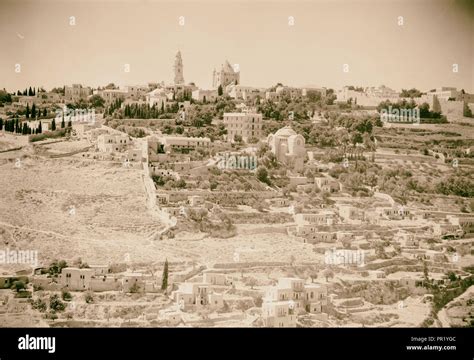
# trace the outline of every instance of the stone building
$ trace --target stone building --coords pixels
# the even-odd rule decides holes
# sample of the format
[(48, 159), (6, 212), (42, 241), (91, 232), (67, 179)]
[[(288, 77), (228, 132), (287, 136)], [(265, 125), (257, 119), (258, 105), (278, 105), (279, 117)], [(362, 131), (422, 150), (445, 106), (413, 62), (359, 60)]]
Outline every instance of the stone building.
[(240, 70), (235, 65), (235, 68), (231, 66), (229, 62), (226, 60), (225, 64), (222, 65), (220, 71), (216, 71), (214, 68), (213, 75), (213, 87), (217, 89), (220, 85), (224, 90), (228, 84), (233, 84), (237, 84), (236, 85), (240, 83)]
[(303, 170), (305, 156), (306, 154), (304, 136), (297, 134), (291, 127), (287, 126), (280, 129), (274, 134), (270, 134), (267, 139), (267, 142), (278, 161), (290, 167), (295, 171), (299, 172)]
[(227, 131), (227, 141), (231, 142), (235, 140), (235, 135), (240, 136), (242, 140), (246, 141), (251, 138), (255, 138), (259, 139), (262, 135), (262, 114), (257, 113), (253, 112), (242, 112), (240, 113), (224, 113), (223, 120), (224, 125)]

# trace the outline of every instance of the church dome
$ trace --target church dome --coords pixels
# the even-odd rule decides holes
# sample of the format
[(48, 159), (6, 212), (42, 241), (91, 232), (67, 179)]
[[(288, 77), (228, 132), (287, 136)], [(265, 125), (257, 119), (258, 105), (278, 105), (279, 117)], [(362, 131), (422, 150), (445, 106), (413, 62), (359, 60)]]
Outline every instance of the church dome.
[(277, 131), (275, 134), (276, 137), (288, 137), (293, 136), (298, 134), (289, 126), (285, 126)]

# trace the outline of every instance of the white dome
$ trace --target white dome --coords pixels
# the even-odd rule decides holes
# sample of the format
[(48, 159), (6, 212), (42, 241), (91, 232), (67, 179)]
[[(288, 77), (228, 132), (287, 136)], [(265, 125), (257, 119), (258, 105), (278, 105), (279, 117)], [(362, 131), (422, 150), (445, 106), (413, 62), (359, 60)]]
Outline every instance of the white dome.
[(288, 137), (293, 136), (298, 134), (291, 128), (292, 127), (286, 126), (277, 131), (275, 134), (275, 136), (280, 137)]

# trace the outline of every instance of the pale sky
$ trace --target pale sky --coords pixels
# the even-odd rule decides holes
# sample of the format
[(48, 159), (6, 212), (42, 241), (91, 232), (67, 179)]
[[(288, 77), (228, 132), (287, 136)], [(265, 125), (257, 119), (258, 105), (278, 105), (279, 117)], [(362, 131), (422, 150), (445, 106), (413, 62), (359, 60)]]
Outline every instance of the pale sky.
[[(439, 0), (283, 1), (165, 1), (142, 0), (132, 1), (0, 0), (0, 87), (12, 91), (30, 86), (43, 86), (48, 89), (66, 84), (79, 83), (95, 87), (113, 82), (119, 85), (145, 84), (151, 82), (172, 83), (174, 58), (178, 48), (182, 52), (185, 81), (210, 89), (213, 67), (219, 68), (227, 58), (231, 64), (240, 64), (242, 85), (269, 87), (279, 82), (292, 86), (313, 85), (340, 88), (345, 85), (368, 86), (386, 85), (397, 90), (414, 87), (424, 91), (441, 86), (454, 86), (474, 93), (474, 0)], [(70, 15), (75, 17), (76, 26), (69, 25)], [(294, 17), (294, 26), (287, 25), (289, 16)], [(21, 73), (15, 73), (15, 64), (21, 64)], [(343, 64), (349, 64), (349, 73), (343, 73)], [(184, 16), (184, 26), (179, 25), (179, 16)], [(403, 26), (398, 25), (398, 16), (403, 16)], [(453, 73), (453, 64), (458, 64), (459, 72)], [(125, 63), (130, 65), (130, 73), (124, 71)]]

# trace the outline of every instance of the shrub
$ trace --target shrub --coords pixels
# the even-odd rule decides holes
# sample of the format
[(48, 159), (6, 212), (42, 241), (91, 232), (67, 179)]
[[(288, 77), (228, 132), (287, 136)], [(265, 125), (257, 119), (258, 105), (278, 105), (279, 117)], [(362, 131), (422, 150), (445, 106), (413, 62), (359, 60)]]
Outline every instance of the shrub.
[(138, 293), (140, 290), (140, 288), (138, 284), (136, 283), (134, 283), (130, 288), (130, 293)]
[(94, 302), (94, 300), (93, 293), (89, 291), (84, 294), (84, 298), (86, 302), (87, 303), (89, 304)]
[(65, 309), (65, 305), (60, 299), (58, 295), (54, 294), (55, 295), (51, 295), (50, 300), (50, 308), (53, 312), (60, 311), (64, 311)]
[(53, 131), (49, 131), (39, 134), (34, 134), (29, 136), (29, 141), (31, 142), (35, 142), (44, 140), (50, 138), (55, 138), (64, 137), (67, 133), (66, 129), (60, 129)]
[(41, 312), (45, 312), (47, 310), (47, 306), (46, 302), (39, 298), (32, 302), (32, 308)]
[(70, 301), (72, 300), (72, 296), (71, 293), (65, 290), (63, 290), (62, 293), (62, 299), (65, 301)]

